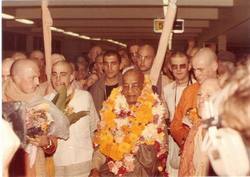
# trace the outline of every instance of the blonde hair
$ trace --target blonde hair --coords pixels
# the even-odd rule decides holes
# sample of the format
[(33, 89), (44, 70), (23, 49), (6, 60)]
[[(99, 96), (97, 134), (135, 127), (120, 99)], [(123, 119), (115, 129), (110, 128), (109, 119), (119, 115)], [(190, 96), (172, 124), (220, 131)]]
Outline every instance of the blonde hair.
[(248, 68), (250, 66), (240, 66), (236, 71), (231, 78), (231, 79), (227, 84), (223, 90), (224, 97), (220, 105), (220, 118), (222, 119), (222, 123), (224, 126), (232, 128), (239, 131), (244, 137), (249, 138), (250, 138), (250, 72)]

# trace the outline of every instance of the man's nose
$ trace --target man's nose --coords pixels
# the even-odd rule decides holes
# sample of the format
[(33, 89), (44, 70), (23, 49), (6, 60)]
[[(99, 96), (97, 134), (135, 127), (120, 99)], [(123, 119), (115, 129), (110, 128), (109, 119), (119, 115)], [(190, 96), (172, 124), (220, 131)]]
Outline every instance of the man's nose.
[(143, 66), (145, 63), (145, 57), (143, 56), (140, 57), (141, 63)]
[(111, 70), (112, 68), (112, 64), (108, 64), (108, 69)]
[(37, 79), (36, 77), (34, 81), (36, 85), (39, 85), (39, 78), (37, 76)]

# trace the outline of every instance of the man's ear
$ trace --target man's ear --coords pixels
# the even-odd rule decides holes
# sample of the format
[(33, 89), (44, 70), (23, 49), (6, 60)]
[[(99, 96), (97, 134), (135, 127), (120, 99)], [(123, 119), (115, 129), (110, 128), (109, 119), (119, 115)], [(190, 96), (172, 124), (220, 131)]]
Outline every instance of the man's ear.
[(217, 71), (218, 69), (218, 62), (214, 62), (213, 61), (212, 66), (213, 71)]
[(20, 76), (16, 75), (10, 78), (12, 79), (14, 83), (20, 83), (21, 81), (21, 80)]
[(70, 76), (70, 84), (75, 78), (74, 71)]
[(119, 65), (119, 68), (120, 72), (122, 69), (125, 69), (121, 67), (123, 67), (121, 62)]
[(171, 65), (168, 61), (167, 66), (167, 68), (172, 72), (173, 72), (171, 66)]
[(188, 63), (188, 71), (191, 71), (192, 68), (191, 63)]

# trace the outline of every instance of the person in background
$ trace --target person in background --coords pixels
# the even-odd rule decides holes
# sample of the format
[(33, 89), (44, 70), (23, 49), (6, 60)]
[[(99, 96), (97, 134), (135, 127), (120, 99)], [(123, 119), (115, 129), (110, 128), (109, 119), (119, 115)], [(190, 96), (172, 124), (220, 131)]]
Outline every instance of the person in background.
[[(208, 101), (211, 101), (211, 98), (220, 92), (221, 89), (218, 78), (207, 78), (201, 85), (198, 93), (197, 100), (197, 107), (193, 108), (190, 112), (197, 112), (197, 117), (199, 117), (193, 125), (190, 130), (184, 145), (183, 152), (181, 156), (180, 166), (179, 171), (179, 176), (205, 176), (209, 175), (209, 163), (207, 154), (202, 150), (202, 142), (207, 129), (203, 129), (202, 121), (208, 120), (211, 116), (208, 105)], [(190, 120), (194, 120), (190, 114)]]
[(32, 51), (29, 58), (37, 62), (38, 65), (40, 69), (40, 73), (39, 82), (42, 83), (47, 81), (47, 78), (45, 70), (45, 61), (44, 54), (39, 50), (35, 50), (33, 51)]
[[(44, 96), (44, 90), (40, 88), (39, 81), (39, 76), (40, 74), (38, 65), (33, 61), (29, 59), (20, 59), (15, 62), (11, 68), (11, 78), (8, 83), (4, 88), (5, 88), (3, 97), (3, 101), (22, 101), (28, 103), (37, 98), (40, 98)], [(38, 147), (36, 159), (34, 165), (30, 167), (29, 162), (29, 154), (21, 149), (19, 149), (12, 162), (10, 167), (10, 171), (11, 175), (16, 176), (28, 176), (26, 177), (35, 176), (42, 176), (46, 177), (47, 175), (46, 171), (45, 158), (45, 153), (50, 154), (54, 152), (56, 148), (56, 139), (50, 136), (43, 135), (37, 137), (35, 142), (31, 141), (30, 142)], [(53, 143), (49, 146), (49, 142)]]
[(64, 176), (65, 177), (84, 177), (88, 176), (91, 167), (92, 155), (93, 151), (92, 140), (93, 133), (97, 127), (97, 123), (99, 120), (91, 95), (86, 91), (77, 89), (72, 85), (74, 78), (73, 70), (71, 64), (65, 61), (59, 61), (52, 66), (52, 70), (51, 81), (54, 91), (54, 92), (46, 96), (50, 101), (54, 98), (57, 92), (64, 86), (66, 86), (68, 103), (65, 109), (65, 114), (76, 113), (82, 111), (89, 111), (89, 114), (81, 118), (75, 122), (70, 126), (70, 137), (66, 141), (62, 140), (58, 140), (58, 146), (56, 151), (53, 157), (55, 165), (55, 176), (58, 177)]
[(120, 69), (123, 70), (126, 68), (127, 68), (131, 66), (131, 63), (128, 52), (126, 48), (122, 48), (117, 52), (120, 54), (121, 58), (121, 64)]
[(103, 56), (103, 64), (104, 76), (97, 81), (90, 89), (90, 94), (91, 92), (96, 108), (96, 109), (98, 112), (100, 111), (102, 107), (103, 101), (107, 99), (111, 92), (113, 88), (114, 88), (118, 87), (121, 81), (121, 76), (120, 69), (121, 59), (119, 54), (117, 51), (109, 50), (110, 51), (106, 51)]
[[(150, 72), (155, 56), (156, 55), (155, 50), (153, 46), (148, 44), (141, 45), (138, 51), (137, 64), (138, 69), (143, 72), (143, 73), (148, 75)], [(155, 91), (160, 95), (161, 95), (162, 83), (162, 79), (161, 74), (156, 85), (157, 86), (153, 86), (154, 91)]]
[(9, 177), (9, 171), (8, 173), (9, 168), (9, 165), (12, 159), (20, 144), (20, 140), (12, 129), (11, 125), (6, 121), (5, 120), (1, 120), (1, 127), (0, 134), (2, 141), (1, 147), (2, 153), (1, 155), (2, 159), (2, 176), (5, 177)]
[[(165, 86), (163, 91), (164, 95), (164, 99), (166, 102), (169, 112), (169, 123), (171, 123), (173, 119), (175, 111), (176, 108), (183, 91), (186, 87), (192, 84), (192, 81), (190, 77), (191, 64), (187, 55), (181, 52), (177, 52), (175, 53), (174, 53), (170, 56), (169, 61), (168, 67), (170, 71), (171, 71), (173, 75), (175, 80), (171, 83)], [(170, 135), (169, 140), (169, 146), (168, 169), (168, 173), (172, 176), (178, 176), (178, 171), (180, 158), (179, 153), (179, 148), (177, 144), (174, 141)]]
[(10, 57), (13, 58), (15, 60), (23, 59), (27, 59), (27, 57), (25, 53), (21, 52), (14, 52), (12, 56)]
[(91, 73), (87, 79), (86, 79), (84, 83), (82, 83), (83, 85), (83, 89), (88, 90), (90, 87), (91, 89), (91, 86), (95, 84), (99, 79), (98, 75), (95, 73)]
[(174, 51), (167, 51), (165, 57), (164, 62), (162, 68), (162, 91), (165, 85), (166, 87), (166, 85), (171, 83), (171, 81), (172, 83), (174, 79), (173, 75), (169, 69), (169, 64), (170, 58), (173, 52)]
[(96, 57), (102, 53), (102, 48), (100, 46), (96, 45), (92, 47), (91, 48), (88, 53), (89, 62), (90, 64), (94, 64)]
[(219, 51), (218, 55), (217, 53), (218, 59), (218, 74), (221, 85), (223, 85), (223, 84), (230, 75), (234, 72), (235, 68), (236, 59), (235, 55), (231, 52), (227, 51)]
[(15, 60), (11, 58), (5, 58), (2, 62), (2, 83), (3, 85), (8, 82), (11, 76), (10, 77), (10, 72), (12, 64), (16, 61)]
[(94, 67), (94, 71), (91, 73), (96, 73), (100, 79), (102, 77), (104, 73), (103, 68), (103, 54), (100, 54), (96, 57)]
[(137, 63), (136, 65), (137, 61), (138, 51), (140, 46), (139, 45), (135, 43), (135, 44), (130, 45), (128, 49), (130, 58), (131, 58), (133, 65), (135, 65), (136, 67)]
[(183, 147), (190, 128), (192, 124), (187, 118), (186, 120), (187, 114), (188, 114), (190, 109), (195, 108), (197, 104), (197, 94), (200, 88), (200, 86), (206, 79), (211, 78), (216, 78), (217, 76), (217, 67), (218, 69), (217, 57), (216, 55), (211, 49), (207, 48), (203, 48), (199, 50), (199, 52), (191, 59), (191, 63), (197, 83), (188, 86), (183, 92), (179, 102), (176, 108), (176, 109), (173, 120), (170, 126), (170, 131), (172, 136), (181, 149), (181, 151)]

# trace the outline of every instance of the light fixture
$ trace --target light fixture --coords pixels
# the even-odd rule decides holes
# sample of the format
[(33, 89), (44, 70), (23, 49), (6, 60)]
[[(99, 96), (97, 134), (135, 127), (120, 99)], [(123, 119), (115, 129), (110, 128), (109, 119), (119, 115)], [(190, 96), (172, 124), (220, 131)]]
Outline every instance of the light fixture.
[(103, 40), (100, 38), (91, 38), (91, 40), (99, 41)]
[(78, 34), (73, 32), (67, 31), (69, 32), (65, 32), (63, 33), (71, 36), (76, 36), (77, 37), (81, 35)]
[(50, 27), (51, 30), (53, 31), (60, 32), (64, 32), (64, 30), (59, 28), (54, 27)]
[(34, 22), (30, 20), (26, 19), (15, 19), (15, 21), (26, 24), (30, 24), (28, 25), (33, 24), (34, 24)]
[(79, 38), (86, 39), (86, 40), (90, 40), (91, 38), (87, 36), (83, 35), (82, 35), (80, 36), (79, 37)]
[(14, 19), (15, 17), (11, 15), (3, 13), (2, 14), (2, 18), (5, 19)]
[(105, 41), (107, 41), (121, 46), (126, 47), (127, 47), (127, 45), (123, 43), (110, 39), (105, 39)]

